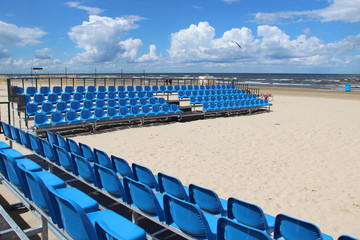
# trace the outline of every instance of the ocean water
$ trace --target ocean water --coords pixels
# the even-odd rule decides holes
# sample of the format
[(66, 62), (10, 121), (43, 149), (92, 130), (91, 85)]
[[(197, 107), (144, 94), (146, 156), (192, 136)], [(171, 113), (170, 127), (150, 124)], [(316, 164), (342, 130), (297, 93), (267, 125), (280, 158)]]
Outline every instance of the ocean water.
[[(88, 81), (93, 81), (94, 78), (101, 80), (102, 79), (114, 79), (121, 80), (121, 78), (130, 79), (148, 79), (157, 80), (159, 85), (165, 83), (165, 79), (172, 79), (174, 84), (184, 84), (189, 83), (191, 79), (195, 80), (199, 78), (199, 76), (206, 76), (210, 79), (213, 79), (221, 83), (221, 80), (231, 81), (235, 81), (241, 84), (247, 84), (251, 87), (271, 86), (282, 87), (309, 88), (328, 90), (344, 90), (346, 85), (351, 85), (351, 91), (360, 91), (360, 74), (288, 74), (266, 73), (145, 73), (126, 73), (122, 74), (112, 73), (99, 73), (97, 74), (76, 74), (78, 81), (85, 78)], [(25, 75), (12, 75), (11, 78), (32, 78), (35, 76)], [(74, 75), (69, 75), (69, 77)]]

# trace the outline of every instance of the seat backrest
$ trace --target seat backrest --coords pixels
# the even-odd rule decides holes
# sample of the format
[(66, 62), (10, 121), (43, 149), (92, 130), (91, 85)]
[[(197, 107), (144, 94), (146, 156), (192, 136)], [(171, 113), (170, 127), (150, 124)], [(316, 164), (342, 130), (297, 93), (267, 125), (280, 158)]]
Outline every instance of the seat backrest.
[(83, 239), (96, 240), (96, 236), (95, 229), (93, 225), (83, 209), (74, 201), (66, 198), (59, 194), (56, 190), (52, 189), (52, 194), (54, 194), (59, 207), (60, 212), (62, 221), (65, 229), (69, 235), (75, 239)]
[(217, 240), (239, 239), (254, 240), (271, 240), (270, 236), (265, 233), (258, 230), (235, 222), (223, 217), (221, 217), (218, 222), (217, 229)]
[(100, 165), (101, 164), (94, 164), (95, 174), (97, 174), (99, 180), (100, 180), (98, 184), (100, 186), (110, 194), (116, 197), (121, 198), (127, 203), (126, 198), (123, 186), (120, 180), (116, 174), (113, 170)]
[(61, 166), (65, 168), (67, 170), (72, 172), (73, 174), (78, 175), (78, 172), (75, 164), (68, 151), (63, 148), (56, 145), (53, 145), (55, 149), (56, 153), (58, 157), (58, 160)]
[(135, 179), (145, 184), (151, 188), (153, 188), (157, 191), (160, 191), (157, 180), (155, 178), (151, 170), (148, 168), (144, 166), (134, 163), (132, 163), (133, 174), (134, 174)]
[(118, 88), (118, 92), (125, 92), (126, 90), (124, 86), (120, 85), (121, 86), (118, 86), (117, 90)]
[(27, 134), (29, 137), (30, 142), (31, 146), (31, 149), (42, 156), (44, 156), (44, 154), (41, 142), (40, 142), (39, 138), (34, 135), (30, 133), (27, 133)]
[(96, 159), (96, 163), (97, 163), (103, 166), (111, 169), (114, 170), (114, 168), (111, 161), (109, 157), (104, 151), (94, 148), (94, 154), (97, 160)]
[(83, 86), (77, 86), (76, 88), (76, 92), (79, 93), (85, 93), (86, 92), (86, 88)]
[(134, 204), (142, 211), (152, 216), (157, 216), (161, 222), (165, 220), (164, 210), (161, 207), (159, 202), (154, 193), (150, 187), (142, 183), (129, 178), (125, 176), (124, 180), (124, 188), (126, 196), (127, 202), (130, 204)]
[(94, 106), (93, 102), (90, 100), (85, 100), (83, 103), (83, 108), (86, 109), (92, 109)]
[(71, 153), (71, 156), (76, 164), (78, 171), (79, 175), (85, 180), (91, 183), (93, 183), (97, 186), (98, 186), (93, 166), (91, 165), (87, 159), (77, 154), (73, 153)]
[(127, 92), (133, 92), (134, 91), (134, 87), (132, 85), (128, 85), (126, 88)]
[(34, 95), (34, 102), (37, 104), (43, 104), (41, 103), (45, 102), (45, 98), (44, 94), (40, 94), (38, 93)]
[(11, 135), (10, 125), (2, 121), (1, 120), (1, 125), (5, 136), (11, 139), (12, 139), (12, 133)]
[(30, 103), (26, 105), (26, 114), (32, 116), (30, 115), (34, 115), (39, 112), (39, 108), (37, 104), (33, 103)]
[(56, 152), (52, 144), (50, 144), (50, 142), (44, 139), (41, 139), (40, 137), (40, 142), (43, 150), (43, 154), (46, 158), (55, 163), (59, 165), (60, 165)]
[(100, 86), (98, 86), (98, 92), (101, 93), (99, 92), (103, 93), (106, 93), (107, 91), (106, 87), (102, 85)]
[(164, 198), (164, 209), (166, 221), (167, 224), (175, 223), (179, 229), (188, 234), (198, 239), (215, 239), (215, 236), (211, 233), (209, 225), (204, 215), (200, 209), (195, 205), (191, 203), (173, 197), (165, 193)]
[(79, 146), (82, 152), (82, 156), (86, 158), (88, 161), (93, 162), (97, 162), (97, 160), (92, 149), (87, 145), (80, 142), (79, 141)]
[(69, 108), (66, 102), (62, 101), (61, 101), (57, 103), (56, 106), (56, 110), (60, 112), (64, 112), (68, 110)]
[(104, 100), (98, 99), (100, 100), (96, 100), (95, 105), (97, 108), (102, 108), (106, 107), (106, 104)]
[(276, 215), (274, 234), (274, 239), (282, 238), (286, 239), (297, 240), (319, 240), (323, 239), (320, 231), (318, 227), (314, 224), (297, 219), (283, 214)]
[(58, 95), (54, 93), (50, 93), (47, 98), (47, 100), (48, 102), (55, 103), (59, 101)]
[(120, 107), (119, 110), (120, 115), (123, 116), (129, 115), (129, 111), (127, 107)]
[(54, 86), (52, 89), (52, 93), (59, 95), (64, 92), (63, 91), (63, 90), (61, 86)]
[(142, 86), (138, 85), (135, 87), (135, 90), (138, 92), (142, 92), (143, 90)]
[(40, 125), (46, 123), (50, 123), (46, 115), (47, 114), (41, 113), (37, 114), (36, 114), (34, 118), (34, 124), (36, 125)]
[(49, 87), (47, 86), (41, 86), (39, 91), (41, 94), (48, 95), (50, 92), (51, 94), (51, 91)]
[(57, 140), (58, 140), (58, 144), (57, 145), (69, 152), (70, 150), (69, 145), (67, 141), (62, 135), (58, 134), (56, 134)]
[(93, 116), (90, 110), (86, 109), (83, 109), (80, 113), (81, 118), (85, 120), (92, 119), (93, 117)]
[(106, 93), (104, 92), (98, 92), (96, 96), (97, 100), (98, 100), (102, 99), (100, 100), (106, 100), (107, 98)]
[(150, 107), (148, 105), (144, 105), (143, 107), (142, 105), (142, 113), (147, 114), (151, 112)]
[(118, 116), (118, 112), (117, 112), (116, 108), (112, 107), (109, 107), (107, 110), (107, 116), (109, 117), (113, 117)]
[(95, 96), (94, 92), (87, 92), (85, 95), (85, 99), (88, 100), (92, 100), (90, 101), (95, 100)]
[(51, 113), (50, 117), (52, 125), (53, 124), (55, 124), (60, 123), (65, 121), (63, 115), (59, 112), (54, 112), (52, 113)]
[(26, 88), (26, 94), (32, 96), (36, 94), (38, 92), (36, 87), (32, 86), (30, 86)]
[(69, 150), (70, 152), (78, 155), (82, 156), (82, 152), (76, 141), (72, 140), (74, 139), (66, 138), (67, 144), (68, 142)]
[(268, 230), (268, 225), (267, 225), (265, 216), (261, 208), (256, 205), (242, 201), (238, 199), (230, 197), (228, 201), (228, 216), (230, 219), (234, 219), (239, 222), (245, 225), (264, 231)]
[(190, 184), (189, 187), (189, 194), (190, 202), (196, 204), (203, 210), (212, 214), (220, 214), (226, 217), (226, 213), (222, 206), (219, 198), (217, 194), (213, 191), (209, 189), (204, 188), (194, 184)]
[(16, 126), (10, 125), (9, 124), (10, 128), (11, 134), (13, 138), (13, 141), (14, 139), (17, 143), (22, 144), (20, 136), (18, 129), (19, 128), (14, 127)]
[(94, 112), (95, 119), (96, 118), (100, 119), (106, 116), (104, 109), (100, 108), (96, 108)]
[(29, 137), (27, 133), (28, 132), (23, 131), (25, 130), (19, 129), (19, 131), (18, 129), (22, 145), (31, 150), (32, 150), (32, 149)]
[(76, 111), (69, 110), (71, 111), (67, 111), (66, 114), (66, 121), (67, 121), (71, 122), (75, 120), (79, 120), (80, 121), (79, 115), (78, 115)]
[(144, 86), (144, 91), (146, 92), (150, 92), (151, 91), (151, 87), (149, 85), (145, 85), (147, 86)]
[(186, 201), (189, 201), (189, 197), (186, 192), (180, 180), (174, 177), (167, 175), (163, 173), (159, 172), (158, 174), (158, 178), (159, 188), (161, 193), (165, 193), (165, 192), (173, 196)]
[(82, 107), (79, 101), (75, 100), (71, 102), (70, 105), (70, 109), (75, 111), (83, 109), (82, 108)]
[(47, 139), (50, 143), (50, 144), (54, 145), (53, 144), (59, 145), (57, 136), (53, 132), (46, 130), (45, 133)]
[(87, 88), (87, 92), (90, 93), (96, 93), (96, 87), (94, 86), (88, 86)]
[(337, 239), (340, 240), (359, 240), (357, 239), (347, 235), (342, 235)]
[(74, 94), (75, 90), (73, 86), (65, 86), (64, 90), (66, 94), (67, 93), (70, 94)]
[(72, 99), (71, 95), (68, 93), (62, 93), (61, 96), (61, 101), (68, 102), (70, 102)]
[(42, 113), (43, 111), (46, 115), (47, 114), (51, 113), (55, 111), (53, 104), (49, 102), (45, 102), (41, 104), (43, 105), (41, 107)]
[(112, 85), (108, 86), (108, 92), (116, 92), (116, 87)]
[(83, 93), (76, 92), (73, 97), (74, 100), (77, 101), (83, 101), (84, 100), (84, 96)]
[(116, 171), (117, 172), (123, 177), (127, 177), (134, 178), (132, 170), (129, 165), (127, 161), (125, 159), (112, 155), (111, 156), (111, 160)]

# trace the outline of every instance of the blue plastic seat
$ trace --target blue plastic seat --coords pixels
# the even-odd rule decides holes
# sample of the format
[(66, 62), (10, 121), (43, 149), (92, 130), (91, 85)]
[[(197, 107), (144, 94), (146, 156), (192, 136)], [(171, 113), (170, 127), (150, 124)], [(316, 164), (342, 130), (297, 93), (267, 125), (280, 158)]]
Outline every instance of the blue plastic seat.
[(144, 166), (134, 163), (132, 163), (132, 167), (134, 176), (135, 179), (145, 184), (151, 188), (155, 189), (156, 191), (160, 191), (158, 183), (155, 177), (150, 169)]
[(170, 106), (170, 110), (173, 112), (178, 114), (183, 113), (183, 111), (179, 109), (177, 104), (171, 104)]
[(93, 93), (93, 94), (97, 93), (96, 88), (95, 86), (88, 86), (87, 89), (87, 93)]
[(54, 86), (52, 89), (52, 93), (54, 94), (61, 95), (63, 92), (63, 90), (61, 86)]
[(66, 138), (59, 134), (55, 134), (57, 138), (58, 142), (57, 146), (58, 146), (64, 149), (68, 152), (70, 152), (70, 148), (68, 142)]
[(172, 114), (173, 113), (170, 109), (169, 105), (166, 103), (164, 104), (162, 104), (161, 107), (162, 112), (164, 112), (166, 114)]
[(75, 111), (69, 110), (71, 111), (66, 112), (66, 122), (71, 123), (78, 123), (82, 122), (82, 121), (79, 116), (77, 112)]
[(154, 96), (153, 92), (146, 92), (146, 98), (153, 98)]
[(108, 107), (107, 112), (107, 117), (111, 119), (121, 118), (121, 117), (118, 112), (116, 108), (110, 107)]
[(137, 99), (136, 94), (135, 92), (130, 92), (126, 93), (128, 94), (128, 99)]
[(147, 85), (144, 86), (144, 91), (147, 92), (151, 92), (151, 86)]
[(97, 92), (100, 93), (107, 93), (107, 90), (105, 86), (101, 85), (102, 86), (98, 86)]
[[(118, 240), (127, 239), (134, 239), (129, 236), (130, 235), (125, 235), (121, 227), (124, 227), (116, 224), (106, 223), (101, 220), (99, 220), (95, 222), (95, 227), (96, 235), (98, 240), (104, 240), (113, 239), (113, 240), (120, 239)], [(140, 234), (136, 235), (136, 239), (139, 240), (146, 240), (146, 236), (144, 232), (144, 235)]]
[(69, 94), (72, 95), (75, 93), (75, 90), (73, 86), (65, 86), (64, 91), (64, 92)]
[(122, 99), (126, 99), (127, 97), (125, 92), (118, 92), (118, 96), (119, 100)]
[(151, 97), (150, 99), (149, 97), (149, 105), (154, 105), (158, 103), (156, 98), (155, 97)]
[(86, 109), (83, 109), (80, 113), (80, 120), (85, 121), (94, 121), (96, 120), (90, 110)]
[(52, 103), (46, 102), (44, 102), (41, 107), (41, 111), (46, 114), (50, 114), (56, 111)]
[[(56, 190), (49, 188), (55, 196), (57, 203), (59, 207), (61, 218), (65, 229), (72, 238), (77, 239), (82, 239), (97, 240), (95, 229), (95, 222), (101, 221), (112, 229), (116, 229), (122, 238), (120, 239), (142, 240), (146, 240), (146, 235), (144, 230), (125, 218), (118, 214), (110, 210), (95, 211), (87, 212), (83, 209), (79, 203), (62, 194), (62, 189)], [(88, 196), (83, 194), (89, 198)]]
[(44, 154), (41, 142), (40, 142), (39, 138), (34, 135), (30, 133), (27, 133), (28, 136), (30, 141), (31, 147), (32, 150), (38, 154), (42, 156), (44, 156)]
[(49, 102), (53, 104), (57, 104), (55, 103), (59, 102), (59, 100), (58, 95), (54, 93), (50, 93), (47, 97), (47, 102)]
[(108, 92), (108, 99), (117, 99), (117, 93), (115, 92)]
[(122, 117), (133, 117), (132, 113), (131, 115), (127, 107), (120, 107), (119, 110), (119, 115)]
[(95, 172), (98, 176), (99, 181), (98, 186), (106, 191), (113, 196), (124, 199), (122, 200), (126, 202), (126, 198), (124, 188), (122, 183), (116, 174), (112, 169), (108, 168), (105, 167), (95, 163), (94, 166)]
[(39, 114), (35, 114), (34, 121), (34, 125), (38, 127), (46, 127), (51, 125), (51, 124), (46, 115), (47, 114), (41, 113), (37, 113)]
[(115, 170), (115, 169), (110, 158), (109, 157), (104, 151), (94, 148), (94, 155), (96, 158), (95, 162), (105, 167), (109, 168), (113, 170)]
[(57, 164), (58, 165), (60, 165), (57, 155), (53, 146), (54, 145), (51, 145), (49, 141), (40, 138), (40, 142), (43, 150), (43, 154), (45, 158), (46, 158), (50, 161)]
[(50, 215), (54, 223), (57, 223), (57, 218), (55, 215), (54, 210), (51, 205), (49, 201), (49, 196), (47, 190), (47, 186), (56, 189), (61, 188), (65, 188), (66, 186), (65, 182), (55, 175), (51, 173), (46, 171), (32, 172), (28, 170), (21, 164), (19, 164), (19, 169), (21, 173), (25, 176), (26, 183), (25, 184), (30, 194), (30, 199), (35, 202), (38, 207), (39, 207)]
[(116, 100), (114, 99), (109, 99), (107, 102), (107, 108), (119, 108), (119, 105), (118, 105)]
[(120, 85), (120, 87), (119, 85), (117, 89), (118, 93), (122, 92), (126, 92), (126, 90), (124, 86)]
[(37, 92), (38, 94), (37, 88), (33, 86), (30, 86), (26, 88), (26, 94), (30, 96), (34, 96)]
[(76, 141), (72, 140), (74, 139), (66, 138), (67, 143), (69, 148), (69, 152), (82, 156), (82, 152), (79, 146)]
[[(18, 129), (19, 134), (20, 136), (21, 144), (25, 147), (30, 150), (33, 150), (31, 146), (31, 141), (30, 143), (29, 135), (24, 130), (20, 129)], [(1, 145), (0, 147), (1, 149)]]
[(58, 139), (55, 133), (52, 132), (47, 130), (46, 132), (45, 130), (46, 137), (49, 142), (49, 143), (53, 145), (54, 144), (59, 145), (58, 140)]
[(132, 85), (128, 85), (126, 88), (126, 92), (130, 93), (128, 92), (134, 92), (135, 90), (133, 86)]
[(107, 98), (106, 93), (102, 92), (98, 92), (96, 95), (96, 100), (107, 100)]
[(151, 109), (154, 114), (157, 115), (165, 114), (165, 112), (161, 110), (159, 105), (157, 104), (153, 105), (152, 104), (152, 109)]
[(49, 87), (47, 86), (41, 86), (39, 90), (39, 94), (40, 93), (46, 96), (51, 93), (51, 91)]
[(99, 186), (98, 183), (95, 173), (94, 166), (94, 164), (89, 162), (86, 158), (74, 153), (71, 153), (71, 155), (77, 167), (80, 178), (81, 177), (86, 181), (95, 185), (95, 186)]
[(300, 220), (283, 214), (279, 214), (276, 216), (274, 234), (274, 239), (279, 239), (304, 240), (304, 239), (309, 240), (330, 240), (334, 239), (331, 236), (321, 233), (320, 229), (315, 225), (311, 223)]
[(138, 181), (125, 177), (123, 180), (127, 203), (135, 206), (142, 211), (149, 215), (158, 219), (163, 222), (165, 221), (165, 216), (163, 206), (163, 195), (158, 193), (154, 193), (150, 187)]
[(191, 85), (187, 85), (187, 90), (192, 91), (193, 90), (193, 86)]
[(144, 105), (143, 107), (142, 105), (142, 109), (141, 112), (146, 116), (154, 115), (154, 113), (153, 113), (148, 105)]
[(135, 91), (138, 92), (143, 92), (143, 90), (142, 86), (138, 85), (136, 86), (135, 87)]
[(103, 108), (96, 108), (94, 112), (94, 118), (97, 120), (106, 120), (110, 118), (106, 115), (106, 114)]
[(95, 107), (92, 101), (90, 100), (85, 100), (83, 103), (83, 111), (84, 109), (91, 110), (95, 109)]
[(109, 86), (108, 87), (108, 93), (112, 92), (115, 93), (117, 92), (116, 87), (111, 85)]
[(81, 93), (76, 92), (75, 94), (74, 92), (73, 99), (75, 101), (83, 102), (84, 100), (84, 95), (85, 94)]
[(119, 99), (118, 104), (119, 104), (119, 108), (124, 107), (128, 107), (128, 104), (126, 99)]
[(242, 201), (238, 199), (232, 197), (228, 199), (228, 217), (235, 220), (240, 223), (265, 232), (270, 235), (273, 232), (275, 223), (275, 217), (264, 213), (261, 208), (256, 205)]
[(68, 151), (63, 148), (56, 145), (53, 145), (58, 158), (58, 160), (61, 166), (68, 171), (72, 172), (73, 174), (78, 175), (78, 172), (77, 167), (74, 161)]
[(52, 112), (50, 116), (51, 124), (56, 125), (62, 125), (67, 123), (64, 118), (62, 114), (59, 112), (54, 112), (53, 114)]
[(5, 136), (8, 138), (12, 139), (11, 131), (9, 126), (10, 125), (2, 121), (0, 121), (1, 123), (2, 128)]
[(186, 91), (187, 89), (186, 85), (181, 85), (180, 87), (181, 91)]
[(75, 111), (81, 111), (83, 108), (80, 102), (81, 101), (73, 100), (75, 101), (71, 101), (70, 104), (70, 110)]
[(82, 152), (82, 156), (86, 158), (89, 162), (96, 162), (96, 158), (94, 153), (92, 149), (87, 145), (79, 142), (79, 146)]
[(130, 178), (134, 179), (134, 176), (132, 170), (129, 165), (127, 161), (125, 159), (112, 155), (111, 156), (111, 160), (116, 172), (119, 173), (122, 177), (122, 178), (126, 177), (130, 177)]
[(41, 113), (41, 112), (37, 104), (33, 103), (28, 103), (26, 106), (26, 115), (31, 116), (35, 116), (37, 114)]
[(95, 101), (96, 99), (94, 92), (87, 92), (85, 95), (85, 100)]
[(155, 85), (152, 86), (152, 91), (153, 93), (157, 93), (161, 92), (159, 89), (159, 87)]
[(168, 91), (165, 85), (160, 85), (159, 90), (161, 93), (168, 93)]
[(34, 103), (40, 105), (45, 102), (45, 95), (37, 93), (37, 94), (34, 95), (33, 100)]
[(16, 141), (17, 143), (22, 144), (20, 136), (18, 129), (19, 128), (14, 127), (16, 126), (10, 125), (9, 125), (12, 137), (12, 139)]
[(131, 109), (131, 114), (136, 117), (141, 117), (145, 115), (145, 114), (141, 112), (138, 106), (132, 106)]
[(57, 103), (56, 106), (56, 112), (64, 113), (65, 112), (69, 110), (69, 107), (67, 103), (63, 101), (61, 101)]
[(95, 108), (98, 108), (107, 109), (107, 106), (104, 100), (98, 99), (100, 100), (96, 100), (95, 104)]
[(193, 204), (177, 198), (171, 196), (167, 194), (164, 194), (164, 208), (166, 223), (178, 228), (185, 233), (196, 239), (204, 239), (215, 240), (216, 238), (217, 226), (219, 218), (213, 215), (202, 212), (199, 207)]
[(81, 93), (82, 94), (86, 93), (86, 89), (85, 86), (77, 86), (76, 89), (76, 93)]
[(183, 185), (180, 180), (174, 177), (167, 175), (163, 173), (159, 172), (158, 174), (158, 178), (159, 188), (161, 193), (166, 193), (175, 197), (189, 202), (190, 201), (189, 196), (189, 189), (188, 187)]
[(60, 98), (61, 100), (62, 101), (68, 103), (72, 101), (72, 98), (70, 94), (68, 93), (62, 93)]
[(145, 92), (137, 92), (137, 97), (138, 99), (145, 98), (146, 98)]
[(213, 191), (209, 189), (204, 188), (194, 184), (190, 184), (189, 187), (189, 192), (190, 202), (198, 205), (202, 210), (215, 215), (227, 216), (227, 201), (223, 199), (220, 199), (217, 194)]

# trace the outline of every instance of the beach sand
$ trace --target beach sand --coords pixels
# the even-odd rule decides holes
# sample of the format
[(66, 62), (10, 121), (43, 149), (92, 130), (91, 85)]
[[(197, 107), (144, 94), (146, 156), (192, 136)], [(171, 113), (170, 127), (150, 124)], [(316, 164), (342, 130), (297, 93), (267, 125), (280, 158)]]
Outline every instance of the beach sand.
[(216, 191), (221, 198), (235, 197), (258, 205), (268, 214), (275, 215), (282, 213), (316, 224), (324, 232), (336, 238), (343, 233), (359, 237), (360, 233), (359, 223), (360, 215), (360, 188), (358, 183), (360, 175), (360, 92), (334, 92), (303, 89), (261, 88), (262, 93), (270, 93), (274, 96), (272, 111), (260, 114), (246, 115), (208, 119), (182, 123), (157, 124), (113, 129), (106, 132), (102, 131), (88, 135), (71, 137), (76, 141), (85, 143), (92, 147), (126, 159), (130, 163), (135, 162), (149, 167), (155, 174), (162, 172), (177, 177), (186, 185), (193, 183)]
[[(235, 197), (258, 205), (268, 214), (275, 215), (282, 213), (316, 224), (324, 233), (332, 235), (336, 240), (341, 233), (360, 237), (359, 221), (360, 217), (360, 188), (358, 182), (360, 178), (360, 92), (341, 92), (304, 89), (274, 88), (261, 88), (261, 93), (271, 93), (273, 97), (271, 112), (256, 114), (206, 119), (189, 122), (176, 122), (161, 124), (147, 124), (143, 126), (138, 125), (69, 136), (75, 140), (106, 152), (126, 159), (130, 164), (134, 162), (147, 166), (156, 174), (162, 172), (177, 177), (186, 185), (193, 183), (214, 190), (223, 198)], [(1, 134), (0, 140), (4, 140)]]

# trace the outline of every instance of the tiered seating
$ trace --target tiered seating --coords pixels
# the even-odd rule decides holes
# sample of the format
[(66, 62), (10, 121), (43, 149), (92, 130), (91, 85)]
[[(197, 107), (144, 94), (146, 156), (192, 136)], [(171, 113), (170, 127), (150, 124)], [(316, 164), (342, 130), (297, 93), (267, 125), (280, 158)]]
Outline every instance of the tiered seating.
[(88, 86), (86, 91), (85, 87), (79, 86), (75, 89), (71, 86), (66, 86), (64, 91), (60, 86), (54, 86), (51, 93), (48, 87), (41, 87), (42, 93), (37, 93), (37, 89), (33, 87), (28, 87), (26, 96), (29, 99), (26, 106), (26, 114), (29, 116), (38, 116), (34, 118), (34, 125), (39, 128), (44, 127), (77, 123), (120, 119), (139, 118), (143, 119), (156, 117), (161, 115), (166, 116), (170, 114), (179, 116), (183, 113), (176, 104), (168, 105), (164, 98), (155, 98), (152, 89), (136, 86), (135, 90), (132, 86), (123, 87), (119, 86), (117, 92), (115, 86), (109, 86), (108, 90), (105, 86), (99, 86), (97, 89), (93, 86)]
[[(258, 206), (233, 198), (226, 200), (219, 198), (214, 191), (192, 184), (188, 187), (182, 185), (178, 179), (161, 173), (154, 175), (149, 168), (133, 163), (132, 170), (126, 160), (115, 156), (109, 156), (103, 151), (96, 149), (92, 149), (88, 146), (60, 136), (47, 132), (47, 140), (34, 141), (35, 136), (3, 123), (3, 128), (5, 136), (29, 148), (73, 175), (78, 175), (91, 185), (106, 192), (115, 199), (125, 202), (147, 216), (161, 223), (166, 223), (164, 226), (181, 230), (184, 234), (195, 238), (218, 239), (271, 239), (273, 235), (275, 239), (333, 239), (322, 232), (313, 224), (281, 214), (275, 218), (264, 213)], [(24, 174), (30, 178), (31, 173), (42, 171), (36, 166), (23, 159), (22, 154), (5, 149), (12, 160), (5, 164), (0, 164), (2, 173), (6, 172), (12, 181), (22, 186), (21, 176), (16, 179), (10, 164), (17, 165), (22, 164), (26, 166), (20, 171), (29, 171)], [(58, 182), (58, 188), (63, 189), (61, 181), (48, 181), (54, 183)], [(354, 239), (347, 236), (342, 236), (338, 239)], [(28, 187), (27, 195), (31, 196), (31, 191)], [(43, 152), (36, 150), (42, 148), (37, 145), (42, 145)], [(74, 216), (81, 213), (72, 213)], [(71, 201), (65, 204), (71, 205)], [(65, 227), (69, 232), (73, 231)], [(20, 189), (27, 189), (25, 186)]]

